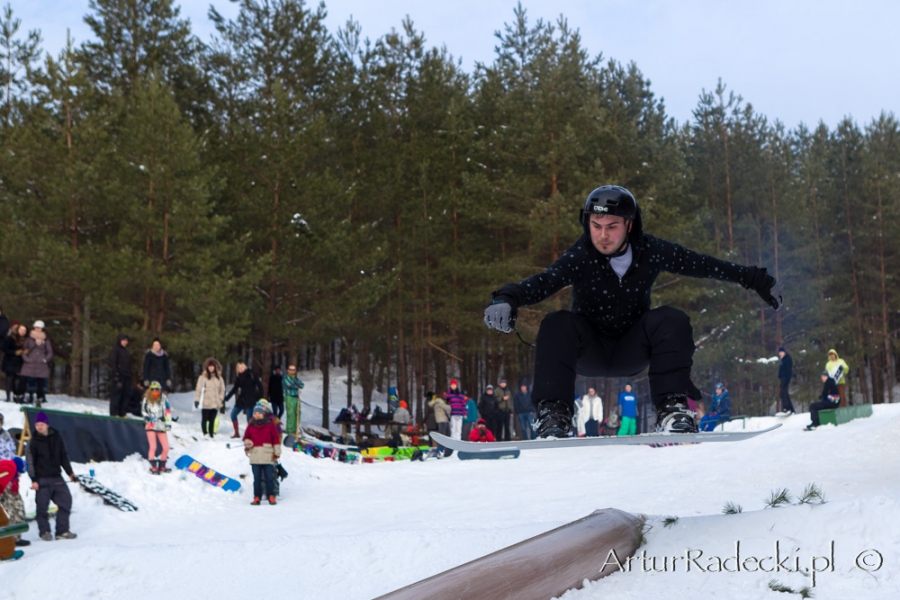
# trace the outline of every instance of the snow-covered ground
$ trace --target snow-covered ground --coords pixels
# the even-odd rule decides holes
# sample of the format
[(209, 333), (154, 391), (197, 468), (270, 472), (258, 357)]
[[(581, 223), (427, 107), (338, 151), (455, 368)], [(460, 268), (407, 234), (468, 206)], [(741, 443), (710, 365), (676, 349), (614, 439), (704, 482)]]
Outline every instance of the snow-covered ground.
[[(565, 600), (666, 598), (670, 600), (788, 598), (769, 589), (773, 579), (796, 590), (809, 585), (816, 599), (900, 599), (900, 453), (896, 452), (900, 405), (877, 405), (871, 418), (804, 433), (808, 415), (794, 415), (778, 430), (745, 442), (654, 448), (641, 446), (535, 451), (507, 461), (460, 461), (456, 459), (349, 465), (286, 451), (282, 461), (289, 473), (277, 506), (249, 506), (252, 478), (243, 479), (244, 489), (232, 495), (177, 471), (161, 477), (148, 474), (146, 461), (134, 455), (124, 462), (93, 464), (97, 479), (139, 505), (138, 513), (121, 513), (73, 485), (72, 530), (79, 534), (77, 541), (39, 541), (34, 523), (26, 537), (33, 541), (22, 560), (0, 565), (2, 598), (149, 598), (233, 599), (277, 597), (347, 600), (372, 598), (554, 528), (608, 506), (648, 517), (644, 560), (632, 560), (630, 572), (620, 572), (564, 596)], [(214, 442), (199, 441), (199, 414), (190, 411), (190, 394), (172, 398), (180, 417), (171, 434), (173, 458), (185, 452), (231, 476), (250, 474), (243, 452), (227, 449), (225, 432)], [(822, 487), (827, 503), (764, 508), (770, 495), (784, 487), (797, 497), (810, 482)], [(51, 396), (48, 408), (104, 413), (106, 402)], [(305, 373), (304, 401), (316, 404), (322, 385), (317, 373)], [(22, 417), (11, 404), (0, 404), (8, 428), (22, 425)], [(344, 406), (343, 382), (336, 378), (333, 406)], [(747, 428), (763, 428), (776, 422), (775, 417), (748, 420)], [(724, 516), (721, 511), (728, 501), (743, 506), (743, 513)], [(305, 409), (303, 422), (320, 425), (321, 413)], [(35, 502), (26, 477), (22, 485), (29, 510)], [(801, 570), (819, 569), (813, 588), (811, 573), (792, 572), (798, 564)], [(665, 517), (679, 517), (673, 526), (664, 526)], [(733, 558), (739, 543), (741, 571)], [(75, 465), (75, 472), (86, 473), (89, 465)]]

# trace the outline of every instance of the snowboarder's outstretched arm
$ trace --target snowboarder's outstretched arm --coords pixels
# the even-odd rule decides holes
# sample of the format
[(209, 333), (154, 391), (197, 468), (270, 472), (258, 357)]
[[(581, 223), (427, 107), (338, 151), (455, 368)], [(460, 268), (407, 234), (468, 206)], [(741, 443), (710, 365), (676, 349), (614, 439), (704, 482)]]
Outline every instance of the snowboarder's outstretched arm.
[(756, 291), (761, 298), (774, 309), (779, 310), (783, 304), (781, 293), (776, 287), (776, 279), (768, 274), (765, 267), (743, 266), (694, 251), (672, 242), (647, 236), (651, 244), (660, 246), (653, 255), (662, 257), (661, 270), (698, 278), (709, 278), (738, 283), (744, 287)]

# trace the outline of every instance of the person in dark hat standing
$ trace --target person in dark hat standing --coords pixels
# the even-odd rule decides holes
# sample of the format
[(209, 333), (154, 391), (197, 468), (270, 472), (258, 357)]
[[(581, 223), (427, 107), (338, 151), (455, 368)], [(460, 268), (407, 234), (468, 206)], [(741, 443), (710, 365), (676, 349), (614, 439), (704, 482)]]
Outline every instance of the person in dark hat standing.
[(780, 347), (777, 352), (781, 359), (778, 375), (779, 383), (779, 394), (782, 406), (782, 410), (775, 415), (777, 416), (789, 416), (795, 413), (789, 392), (789, 385), (792, 378), (793, 364), (792, 357), (787, 352), (785, 347)]
[(127, 415), (128, 399), (132, 386), (132, 358), (127, 349), (130, 340), (126, 334), (120, 332), (108, 358), (108, 365), (110, 373), (110, 403), (109, 410), (110, 416), (123, 417)]
[(32, 489), (36, 491), (36, 516), (41, 540), (52, 541), (48, 513), (48, 508), (51, 501), (58, 507), (56, 519), (56, 539), (74, 539), (78, 536), (71, 532), (69, 520), (72, 504), (72, 497), (65, 480), (59, 475), (62, 469), (73, 482), (77, 481), (69, 460), (65, 443), (61, 435), (49, 427), (49, 418), (42, 410), (35, 416), (35, 433), (26, 447), (26, 460), (29, 475), (32, 481)]
[(711, 257), (644, 233), (640, 209), (633, 195), (621, 186), (607, 185), (590, 192), (580, 216), (584, 234), (545, 271), (517, 283), (509, 283), (492, 293), (492, 303), (484, 310), (485, 325), (506, 333), (514, 332), (517, 308), (537, 304), (567, 286), (572, 286), (572, 308), (546, 314), (537, 335), (532, 396), (537, 410), (536, 437), (567, 437), (572, 434), (576, 375), (591, 377), (630, 377), (648, 368), (652, 400), (657, 412), (657, 427), (661, 432), (690, 433), (697, 431), (695, 407), (702, 395), (691, 379), (692, 358), (695, 348), (689, 315), (668, 305), (651, 308), (651, 289), (661, 272), (733, 282), (753, 290), (776, 311), (783, 305), (780, 293), (775, 287), (777, 281), (762, 267), (744, 266)]

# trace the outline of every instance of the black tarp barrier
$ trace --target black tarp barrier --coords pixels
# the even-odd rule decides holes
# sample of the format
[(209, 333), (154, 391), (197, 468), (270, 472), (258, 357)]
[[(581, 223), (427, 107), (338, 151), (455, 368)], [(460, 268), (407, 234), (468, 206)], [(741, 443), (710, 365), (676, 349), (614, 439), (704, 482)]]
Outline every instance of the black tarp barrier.
[(42, 410), (46, 413), (49, 419), (49, 426), (60, 434), (64, 439), (71, 462), (81, 463), (111, 461), (120, 461), (132, 454), (137, 453), (144, 457), (148, 455), (149, 448), (144, 420), (43, 409), (32, 407), (22, 407), (28, 421), (32, 437), (37, 433), (34, 427), (36, 414)]

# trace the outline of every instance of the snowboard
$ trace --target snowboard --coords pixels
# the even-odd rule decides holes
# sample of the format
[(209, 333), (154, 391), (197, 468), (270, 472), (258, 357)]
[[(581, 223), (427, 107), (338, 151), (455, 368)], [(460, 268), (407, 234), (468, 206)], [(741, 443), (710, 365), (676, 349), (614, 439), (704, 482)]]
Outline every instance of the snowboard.
[(134, 512), (139, 509), (135, 504), (114, 492), (90, 476), (84, 475), (78, 475), (77, 478), (81, 486), (88, 492), (99, 496), (103, 499), (104, 503), (115, 507), (124, 512)]
[[(58, 506), (49, 506), (48, 509), (48, 518), (55, 518), (57, 514), (58, 510)], [(36, 511), (26, 512), (26, 516), (25, 518), (27, 522), (31, 522), (36, 520), (37, 516)]]
[(435, 432), (430, 433), (431, 438), (443, 447), (458, 451), (473, 452), (492, 452), (503, 449), (514, 449), (525, 450), (573, 447), (610, 446), (619, 445), (660, 445), (669, 443), (724, 442), (742, 441), (771, 431), (781, 427), (780, 423), (764, 429), (751, 431), (703, 432), (691, 434), (659, 433), (643, 434), (632, 436), (610, 436), (575, 438), (557, 438), (517, 441), (481, 443), (456, 440)]
[(475, 452), (459, 451), (456, 453), (460, 460), (476, 460), (499, 459), (513, 459), (518, 458), (520, 454), (520, 450), (516, 449), (501, 449), (499, 450), (492, 450)]
[(224, 475), (204, 465), (188, 455), (183, 455), (175, 461), (175, 467), (181, 470), (192, 473), (207, 482), (226, 491), (237, 492), (241, 487), (240, 482)]

